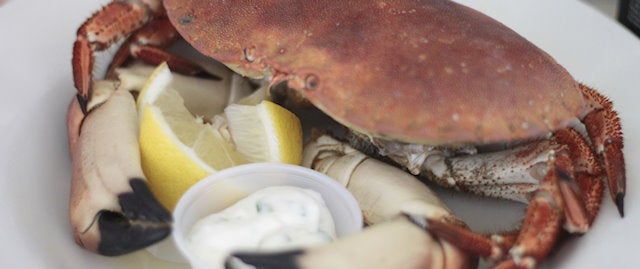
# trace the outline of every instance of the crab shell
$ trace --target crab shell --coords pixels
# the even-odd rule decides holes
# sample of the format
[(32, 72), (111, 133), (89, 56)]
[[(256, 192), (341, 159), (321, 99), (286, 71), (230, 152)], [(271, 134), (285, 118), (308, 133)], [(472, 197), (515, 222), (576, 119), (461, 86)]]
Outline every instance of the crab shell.
[(317, 107), (344, 125), (375, 136), (422, 144), (482, 144), (538, 137), (566, 126), (584, 110), (584, 102), (573, 78), (547, 54), (507, 27), (476, 11), (456, 3), (443, 0), (421, 1), (417, 4), (409, 1), (335, 1), (326, 4), (321, 1), (248, 1), (241, 5), (222, 1), (166, 0), (165, 5), (169, 18), (184, 38), (201, 52), (249, 75), (265, 73), (274, 83), (287, 79), (289, 87), (299, 91)]

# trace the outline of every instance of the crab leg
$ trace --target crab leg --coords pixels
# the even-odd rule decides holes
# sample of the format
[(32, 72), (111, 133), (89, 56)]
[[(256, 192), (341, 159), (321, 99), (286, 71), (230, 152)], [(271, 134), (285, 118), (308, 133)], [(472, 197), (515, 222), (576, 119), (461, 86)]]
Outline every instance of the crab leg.
[(624, 206), (623, 202), (626, 191), (626, 178), (624, 157), (622, 152), (623, 146), (622, 130), (619, 117), (613, 107), (612, 103), (605, 97), (593, 89), (581, 84), (580, 88), (591, 109), (582, 119), (584, 123), (589, 136), (594, 145), (598, 157), (602, 159), (608, 180), (609, 189), (612, 198), (616, 204), (620, 215), (624, 217)]
[[(522, 226), (514, 242), (500, 235), (484, 236), (433, 218), (427, 219), (428, 230), (459, 248), (498, 262), (497, 268), (508, 268), (519, 267), (532, 268), (538, 262), (544, 259), (555, 243), (558, 234), (564, 225), (567, 230), (574, 232), (586, 232), (597, 210), (598, 202), (594, 202), (596, 209), (585, 207), (585, 201), (600, 201), (602, 188), (595, 190), (596, 197), (590, 197), (589, 192), (583, 196), (583, 190), (591, 190), (587, 188), (580, 188), (572, 174), (598, 170), (586, 160), (593, 159), (588, 156), (579, 159), (588, 162), (582, 167), (574, 168), (571, 155), (569, 149), (577, 147), (584, 140), (579, 140), (571, 147), (544, 141), (497, 153), (470, 155), (462, 157), (449, 157), (430, 155), (425, 163), (430, 169), (431, 176), (438, 176), (441, 184), (486, 194), (499, 195), (488, 191), (502, 190), (505, 196), (515, 200), (525, 199), (529, 204)], [(575, 131), (564, 130), (560, 132), (566, 141), (580, 137)], [(493, 184), (485, 185), (474, 185), (472, 178), (482, 179)], [(505, 171), (502, 175), (486, 174), (487, 170), (496, 171)], [(493, 169), (485, 169), (489, 163)]]
[[(575, 129), (562, 129), (555, 133), (551, 139), (531, 142), (510, 149), (477, 153), (475, 149), (460, 149), (456, 152), (446, 149), (405, 144), (387, 143), (377, 140), (371, 140), (374, 146), (387, 157), (405, 167), (410, 171), (445, 187), (486, 196), (528, 203), (539, 189), (545, 176), (557, 164), (548, 162), (560, 153), (569, 155), (573, 165), (567, 168), (571, 183), (562, 184), (564, 197), (567, 202), (567, 221), (565, 228), (572, 232), (586, 232), (598, 211), (602, 196), (602, 172), (596, 157), (585, 139)], [(353, 139), (352, 144), (364, 144), (362, 137)]]
[[(171, 214), (163, 208), (150, 192), (141, 168), (138, 141), (137, 112), (133, 97), (128, 91), (114, 91), (103, 104), (96, 108), (85, 118), (80, 128), (75, 120), (69, 121), (69, 129), (82, 135), (74, 136), (75, 142), (70, 139), (72, 162), (72, 179), (69, 212), (75, 239), (78, 244), (92, 251), (105, 255), (118, 255), (145, 247), (168, 236), (171, 230)], [(70, 107), (69, 114), (78, 114), (77, 98)], [(71, 115), (69, 119), (76, 119)]]
[(371, 158), (344, 143), (340, 142), (324, 134), (305, 146), (302, 165), (316, 170), (333, 178), (346, 187), (356, 198), (361, 206), (366, 223), (375, 224), (389, 220), (394, 217), (400, 212), (408, 213), (434, 219), (438, 219), (465, 227), (466, 225), (454, 217), (446, 206), (431, 189), (411, 175), (375, 159)]
[(177, 56), (159, 49), (173, 43), (177, 38), (177, 32), (166, 17), (160, 0), (130, 1), (113, 1), (86, 21), (77, 31), (77, 38), (73, 47), (73, 58), (72, 62), (75, 86), (80, 96), (86, 100), (91, 96), (91, 86), (95, 61), (94, 53), (107, 50), (123, 40), (127, 39), (116, 53), (107, 71), (107, 76), (113, 76), (115, 69), (119, 67), (132, 56), (156, 65), (162, 62), (166, 61), (173, 70), (186, 74), (197, 74), (203, 71), (199, 66)]
[(108, 83), (93, 83), (94, 52), (106, 50), (149, 21), (156, 14), (161, 12), (160, 1), (136, 1), (126, 2), (114, 1), (92, 16), (78, 29), (76, 42), (73, 47), (73, 67), (74, 83), (78, 93), (69, 106), (67, 116), (67, 125), (69, 134), (69, 146), (73, 169), (72, 176), (69, 210), (69, 216), (76, 242), (87, 249), (105, 255), (119, 255), (139, 249), (159, 241), (167, 236), (170, 232), (171, 215), (155, 199), (150, 193), (140, 167), (137, 139), (137, 114), (132, 96), (127, 92), (113, 92), (115, 86)]
[(488, 258), (499, 263), (494, 268), (532, 268), (546, 257), (551, 250), (562, 227), (568, 208), (566, 200), (568, 196), (576, 195), (575, 183), (570, 174), (572, 167), (570, 158), (566, 152), (559, 152), (550, 158), (548, 163), (550, 167), (540, 184), (539, 188), (533, 195), (529, 204), (522, 226), (514, 243), (503, 244), (503, 238), (499, 235), (494, 235), (488, 238), (448, 224), (440, 223), (436, 220), (429, 220), (429, 230), (440, 237), (465, 250)]
[(161, 1), (155, 0), (131, 1), (113, 1), (91, 17), (78, 29), (76, 42), (73, 47), (73, 67), (74, 83), (78, 93), (68, 108), (67, 119), (70, 152), (73, 169), (70, 204), (70, 218), (77, 244), (104, 255), (117, 255), (127, 253), (148, 246), (165, 238), (170, 232), (171, 214), (152, 197), (140, 168), (137, 138), (137, 115), (132, 95), (125, 91), (115, 91), (113, 83), (94, 80), (95, 55), (99, 52), (108, 50), (125, 40), (109, 67), (106, 74), (113, 78), (115, 70), (131, 57), (137, 57), (148, 62), (168, 61), (172, 68), (191, 74), (201, 72), (201, 68), (181, 58), (165, 52), (154, 46), (162, 47), (170, 44), (177, 38), (176, 31), (166, 18)]
[(94, 52), (101, 51), (109, 48), (141, 27), (151, 20), (153, 16), (161, 13), (162, 9), (160, 1), (146, 1), (147, 3), (140, 1), (115, 1), (110, 3), (86, 21), (77, 31), (77, 38), (73, 47), (73, 58), (72, 62), (75, 86), (83, 100), (88, 100), (90, 94), (94, 64)]
[(478, 261), (448, 243), (432, 236), (428, 231), (427, 223), (431, 219), (464, 230), (467, 226), (454, 216), (433, 192), (413, 176), (399, 169), (367, 156), (343, 143), (325, 135), (317, 138), (305, 147), (303, 164), (328, 175), (347, 187), (356, 198), (362, 209), (365, 220), (370, 226), (360, 233), (323, 246), (278, 254), (236, 253), (227, 262), (227, 268), (235, 268), (237, 264), (248, 263), (258, 268), (430, 268), (434, 269), (449, 268), (473, 268)]
[(178, 39), (177, 31), (166, 17), (160, 17), (151, 21), (138, 30), (120, 46), (114, 57), (107, 71), (106, 78), (113, 78), (115, 75), (115, 69), (121, 66), (132, 57), (141, 60), (150, 65), (156, 66), (166, 61), (170, 68), (175, 72), (191, 76), (205, 73), (205, 71), (198, 65), (177, 55), (167, 52), (163, 48), (168, 46)]
[[(603, 172), (597, 157), (584, 137), (574, 129), (563, 129), (558, 131), (548, 140), (535, 141), (505, 150), (478, 153), (469, 149), (458, 149), (458, 152), (432, 147), (424, 147), (414, 151), (406, 150), (416, 146), (408, 145), (386, 144), (382, 141), (371, 140), (377, 146), (382, 146), (381, 150), (386, 156), (415, 170), (420, 174), (443, 186), (489, 196), (509, 199), (529, 203), (525, 219), (514, 243), (503, 244), (501, 236), (495, 235), (489, 238), (446, 224), (434, 225), (438, 220), (431, 219), (430, 230), (439, 236), (445, 238), (458, 247), (496, 261), (502, 262), (500, 266), (511, 264), (515, 266), (531, 267), (546, 257), (563, 226), (569, 232), (582, 233), (586, 232), (597, 214), (602, 197), (603, 186), (602, 182)], [(399, 151), (394, 148), (405, 149)]]

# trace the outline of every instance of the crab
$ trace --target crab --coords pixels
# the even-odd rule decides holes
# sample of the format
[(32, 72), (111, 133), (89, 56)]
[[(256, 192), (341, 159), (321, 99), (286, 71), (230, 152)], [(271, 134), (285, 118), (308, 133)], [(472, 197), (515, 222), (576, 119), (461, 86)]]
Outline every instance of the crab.
[[(170, 233), (171, 214), (160, 206), (149, 191), (133, 147), (111, 155), (105, 155), (108, 148), (135, 142), (131, 137), (136, 128), (128, 126), (133, 116), (124, 115), (117, 119), (129, 132), (102, 133), (114, 120), (108, 110), (125, 111), (133, 98), (121, 94), (97, 101), (93, 76), (94, 53), (121, 44), (109, 71), (123, 64), (132, 56), (153, 63), (167, 61), (172, 69), (191, 75), (204, 72), (197, 65), (161, 49), (178, 39), (184, 39), (197, 50), (247, 77), (265, 79), (272, 85), (286, 83), (291, 94), (302, 98), (351, 131), (354, 145), (374, 146), (373, 154), (384, 157), (415, 174), (450, 188), (529, 203), (525, 217), (518, 233), (479, 235), (455, 225), (428, 218), (423, 221), (430, 234), (443, 238), (460, 249), (496, 261), (496, 267), (533, 267), (543, 260), (554, 247), (563, 228), (570, 232), (585, 233), (596, 217), (607, 181), (609, 193), (622, 217), (626, 180), (622, 130), (619, 118), (610, 101), (596, 90), (578, 82), (550, 56), (504, 25), (481, 13), (448, 0), (415, 1), (319, 1), (283, 2), (252, 1), (242, 3), (184, 0), (113, 1), (80, 26), (73, 50), (74, 82), (78, 92), (69, 107), (67, 121), (73, 170), (70, 215), (76, 241), (87, 248), (105, 255), (123, 254), (157, 242)], [(98, 167), (122, 170), (108, 180)], [(115, 140), (95, 151), (97, 142)]]

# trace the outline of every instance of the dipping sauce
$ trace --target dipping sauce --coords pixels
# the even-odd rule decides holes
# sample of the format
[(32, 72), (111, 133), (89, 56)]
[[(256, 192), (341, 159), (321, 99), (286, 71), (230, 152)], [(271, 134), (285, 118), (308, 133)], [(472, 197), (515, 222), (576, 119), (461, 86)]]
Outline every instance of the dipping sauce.
[(336, 238), (335, 224), (330, 212), (320, 194), (312, 190), (287, 186), (278, 186), (263, 189), (255, 192), (222, 211), (208, 216), (198, 221), (192, 228), (187, 237), (189, 247), (193, 253), (214, 268), (223, 266), (224, 260), (230, 252), (240, 250), (283, 250), (297, 247), (330, 242)]

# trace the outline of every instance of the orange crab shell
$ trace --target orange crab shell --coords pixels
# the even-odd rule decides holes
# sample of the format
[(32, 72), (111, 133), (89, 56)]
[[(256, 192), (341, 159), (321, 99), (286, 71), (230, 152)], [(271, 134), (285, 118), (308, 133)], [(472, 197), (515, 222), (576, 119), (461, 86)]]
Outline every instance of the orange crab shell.
[(199, 51), (232, 67), (250, 73), (268, 73), (274, 80), (287, 79), (290, 87), (297, 89), (316, 106), (338, 121), (352, 128), (373, 135), (410, 142), (434, 144), (490, 143), (537, 137), (566, 126), (584, 110), (584, 102), (573, 78), (547, 54), (504, 25), (474, 10), (446, 0), (422, 1), (418, 3), (407, 1), (297, 1), (289, 3), (282, 1), (247, 1), (242, 4), (220, 1), (166, 0), (165, 5), (169, 18), (183, 37)]

